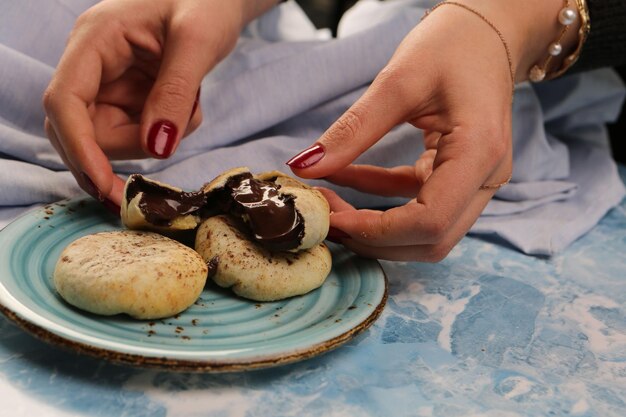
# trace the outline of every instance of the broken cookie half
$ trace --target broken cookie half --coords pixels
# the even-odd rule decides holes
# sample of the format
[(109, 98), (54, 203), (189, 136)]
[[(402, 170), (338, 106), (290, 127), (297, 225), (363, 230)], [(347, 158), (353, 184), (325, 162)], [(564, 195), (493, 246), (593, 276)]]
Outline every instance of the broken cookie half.
[(199, 212), (206, 204), (206, 197), (203, 192), (186, 192), (176, 187), (149, 179), (139, 174), (133, 174), (127, 179), (124, 191), (124, 196), (121, 207), (121, 217), (124, 225), (130, 229), (150, 229), (158, 231), (170, 231), (191, 230), (196, 228), (200, 221)]

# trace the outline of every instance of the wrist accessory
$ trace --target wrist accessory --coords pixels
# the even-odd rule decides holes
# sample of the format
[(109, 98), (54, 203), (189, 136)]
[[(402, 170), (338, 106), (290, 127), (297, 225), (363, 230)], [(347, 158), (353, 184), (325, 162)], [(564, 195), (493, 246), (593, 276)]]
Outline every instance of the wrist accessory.
[(512, 57), (509, 46), (500, 30), (487, 18), (483, 14), (467, 5), (453, 1), (444, 1), (437, 4), (430, 9), (426, 11), (421, 20), (423, 20), (439, 7), (446, 5), (453, 5), (464, 9), (472, 13), (481, 19), (495, 31), (503, 45), (506, 53), (511, 81), (511, 96), (513, 100), (515, 84), (515, 71), (513, 65)]
[[(511, 80), (511, 100), (513, 100), (515, 85), (515, 72), (510, 49), (502, 33), (491, 21), (478, 11), (464, 4), (453, 1), (444, 1), (437, 4), (427, 11), (424, 15), (421, 20), (423, 20), (436, 9), (445, 5), (453, 5), (464, 9), (472, 13), (481, 19), (495, 31), (499, 38), (505, 50), (509, 67), (509, 72)], [(509, 183), (512, 178), (512, 173), (505, 181), (493, 184), (484, 184), (479, 187), (480, 190), (495, 190)]]
[(506, 185), (510, 182), (512, 178), (512, 174), (504, 181), (499, 183), (491, 184), (485, 184), (480, 186), (479, 189), (482, 190), (492, 190), (501, 188), (502, 186)]
[[(558, 20), (562, 27), (556, 40), (548, 46), (548, 52), (549, 54), (542, 63), (534, 65), (530, 70), (528, 76), (529, 80), (533, 82), (539, 82), (545, 79), (553, 79), (565, 73), (578, 59), (581, 51), (590, 29), (589, 15), (587, 5), (585, 0), (564, 0), (564, 6), (560, 11), (558, 15)], [(548, 73), (550, 64), (554, 58), (560, 55), (563, 49), (561, 43), (569, 28), (580, 16), (581, 23), (578, 33), (578, 45), (574, 52), (563, 60), (562, 66), (552, 73)], [(570, 6), (570, 3), (574, 3), (574, 7)]]

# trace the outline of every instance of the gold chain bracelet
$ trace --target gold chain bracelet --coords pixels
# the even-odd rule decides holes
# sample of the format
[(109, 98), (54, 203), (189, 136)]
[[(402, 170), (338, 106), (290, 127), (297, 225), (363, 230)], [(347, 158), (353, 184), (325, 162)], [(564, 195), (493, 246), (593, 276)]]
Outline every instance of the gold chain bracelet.
[(512, 178), (512, 174), (504, 181), (499, 183), (491, 184), (485, 184), (480, 186), (479, 189), (482, 190), (491, 190), (498, 189), (505, 185), (509, 184)]
[[(464, 9), (472, 13), (480, 18), (496, 32), (505, 50), (509, 69), (509, 73), (511, 81), (511, 100), (513, 100), (515, 85), (515, 72), (511, 52), (503, 34), (488, 18), (478, 11), (467, 5), (453, 1), (444, 1), (437, 4), (427, 11), (422, 18), (422, 21), (436, 9), (444, 5), (453, 5)], [(509, 183), (512, 178), (512, 173), (505, 181), (493, 184), (484, 184), (479, 187), (480, 190), (496, 190)]]
[(511, 97), (513, 98), (515, 87), (515, 71), (509, 46), (500, 30), (488, 18), (478, 11), (467, 5), (453, 1), (444, 1), (437, 4), (430, 9), (426, 11), (421, 20), (423, 20), (439, 7), (446, 5), (453, 5), (467, 10), (481, 19), (495, 31), (499, 38), (505, 50), (509, 69), (509, 73), (511, 80)]

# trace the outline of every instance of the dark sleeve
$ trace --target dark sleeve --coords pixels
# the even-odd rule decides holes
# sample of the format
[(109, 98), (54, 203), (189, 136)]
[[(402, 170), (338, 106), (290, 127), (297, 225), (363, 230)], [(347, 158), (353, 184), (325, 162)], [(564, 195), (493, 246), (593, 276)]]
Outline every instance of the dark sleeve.
[(589, 10), (591, 29), (587, 40), (583, 48), (579, 59), (575, 66), (575, 70), (581, 70), (590, 69), (608, 66), (618, 66), (626, 64), (626, 0), (587, 0)]

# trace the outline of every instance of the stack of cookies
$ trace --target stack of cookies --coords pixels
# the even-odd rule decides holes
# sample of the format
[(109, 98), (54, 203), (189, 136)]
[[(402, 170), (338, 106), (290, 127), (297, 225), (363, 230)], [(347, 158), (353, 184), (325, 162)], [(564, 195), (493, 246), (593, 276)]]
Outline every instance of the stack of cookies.
[[(102, 233), (84, 237), (70, 244), (61, 254), (54, 273), (55, 286), (60, 295), (72, 305), (94, 313), (108, 315), (123, 313), (139, 318), (160, 318), (177, 314), (195, 302), (204, 287), (207, 276), (220, 286), (230, 288), (239, 296), (258, 301), (273, 301), (307, 293), (321, 286), (330, 272), (332, 261), (330, 251), (323, 242), (329, 230), (329, 205), (320, 192), (293, 178), (276, 171), (254, 175), (246, 168), (235, 168), (220, 175), (197, 192), (189, 192), (134, 174), (127, 180), (121, 214), (124, 225), (130, 229), (142, 229)], [(195, 233), (194, 250), (166, 236), (177, 236), (181, 233)]]

